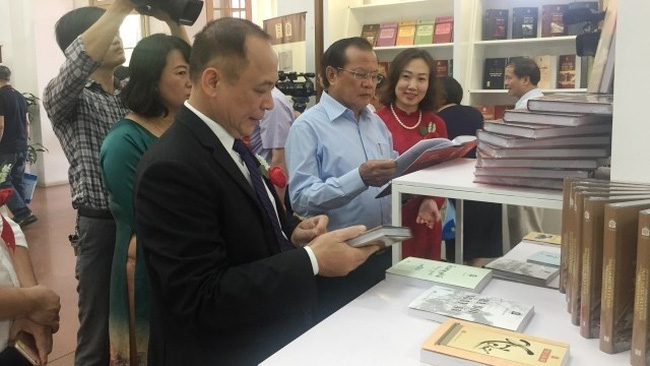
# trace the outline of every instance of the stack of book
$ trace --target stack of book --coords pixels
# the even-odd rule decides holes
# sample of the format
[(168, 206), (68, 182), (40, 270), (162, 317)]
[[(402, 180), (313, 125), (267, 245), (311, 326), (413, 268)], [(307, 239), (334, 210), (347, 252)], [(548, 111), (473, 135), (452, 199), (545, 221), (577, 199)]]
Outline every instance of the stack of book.
[(596, 180), (567, 179), (564, 183), (562, 225), (562, 243), (560, 271), (560, 291), (566, 293), (567, 307), (573, 324), (580, 325), (580, 334), (586, 338), (599, 338), (601, 351), (608, 353), (616, 353), (631, 350), (632, 365), (647, 365), (649, 345), (648, 328), (648, 276), (650, 269), (650, 185)]
[(589, 178), (594, 176), (598, 168), (609, 166), (612, 124), (612, 95), (604, 94), (555, 94), (529, 100), (527, 110), (506, 110), (502, 120), (486, 121), (484, 129), (478, 132), (478, 151), (474, 182), (494, 184), (562, 190), (562, 182), (564, 178)]

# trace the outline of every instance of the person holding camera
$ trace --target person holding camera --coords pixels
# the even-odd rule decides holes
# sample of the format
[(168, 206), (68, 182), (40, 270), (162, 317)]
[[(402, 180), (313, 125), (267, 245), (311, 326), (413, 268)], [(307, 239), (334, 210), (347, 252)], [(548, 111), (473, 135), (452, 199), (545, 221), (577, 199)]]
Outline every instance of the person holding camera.
[[(125, 62), (125, 56), (118, 30), (126, 17), (136, 6), (129, 0), (115, 0), (106, 11), (96, 7), (83, 7), (72, 10), (59, 19), (55, 27), (57, 43), (67, 57), (57, 76), (48, 83), (43, 94), (43, 104), (70, 165), (69, 178), (72, 194), (72, 205), (77, 210), (76, 277), (78, 281), (80, 327), (77, 336), (77, 345), (74, 364), (82, 366), (109, 364), (108, 322), (110, 277), (115, 241), (115, 223), (108, 207), (108, 193), (103, 183), (99, 161), (99, 153), (102, 142), (111, 126), (128, 112), (118, 95), (122, 85), (113, 77), (115, 69)], [(160, 10), (155, 16), (168, 23), (172, 34), (189, 42), (184, 29)]]

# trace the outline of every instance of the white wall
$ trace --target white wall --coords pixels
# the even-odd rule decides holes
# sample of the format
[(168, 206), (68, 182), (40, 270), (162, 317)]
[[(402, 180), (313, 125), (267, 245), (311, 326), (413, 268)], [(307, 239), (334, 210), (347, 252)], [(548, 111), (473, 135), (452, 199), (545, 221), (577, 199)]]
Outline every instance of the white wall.
[(650, 40), (640, 26), (647, 23), (647, 16), (650, 12), (650, 2), (646, 0), (618, 0), (617, 38), (614, 95), (614, 120), (612, 144), (612, 179), (627, 181), (650, 183), (650, 163), (647, 149), (650, 144), (650, 124), (648, 120), (648, 105), (649, 99), (647, 89), (650, 84), (650, 68), (647, 63), (650, 58)]

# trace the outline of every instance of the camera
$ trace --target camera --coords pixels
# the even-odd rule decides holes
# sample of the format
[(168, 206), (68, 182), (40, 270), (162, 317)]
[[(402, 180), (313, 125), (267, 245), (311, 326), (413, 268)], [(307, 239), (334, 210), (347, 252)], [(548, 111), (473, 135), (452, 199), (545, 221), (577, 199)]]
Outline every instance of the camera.
[[(316, 76), (315, 73), (302, 73), (278, 71), (278, 80), (275, 86), (284, 94), (292, 97), (293, 105), (293, 109), (301, 113), (305, 111), (310, 96), (316, 95), (314, 84), (312, 80)], [(299, 77), (303, 77), (304, 81), (296, 81)]]
[(202, 0), (130, 0), (136, 6), (136, 10), (141, 14), (150, 15), (153, 10), (159, 8), (166, 12), (170, 15), (171, 19), (182, 25), (193, 25), (200, 14), (204, 3)]
[(569, 8), (563, 15), (563, 23), (568, 26), (571, 31), (572, 26), (576, 30), (569, 33), (576, 34), (576, 54), (581, 57), (588, 56), (595, 56), (596, 51), (600, 36), (600, 30), (598, 30), (598, 23), (604, 19), (605, 13), (584, 6), (580, 6), (575, 8)]

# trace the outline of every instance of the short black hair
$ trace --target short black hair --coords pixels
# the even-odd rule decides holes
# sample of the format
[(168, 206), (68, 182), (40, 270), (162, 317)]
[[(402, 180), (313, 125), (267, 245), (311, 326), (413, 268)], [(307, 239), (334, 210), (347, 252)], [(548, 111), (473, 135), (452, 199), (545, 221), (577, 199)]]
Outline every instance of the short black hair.
[(347, 48), (354, 47), (363, 51), (372, 51), (373, 49), (372, 45), (365, 38), (359, 37), (351, 37), (338, 40), (331, 45), (325, 52), (322, 57), (321, 66), (321, 79), (324, 89), (329, 88), (329, 81), (326, 72), (328, 66), (336, 69), (345, 67), (348, 61), (346, 55)]
[(406, 65), (413, 60), (417, 59), (421, 59), (426, 63), (429, 68), (429, 78), (427, 91), (423, 99), (419, 102), (418, 108), (422, 110), (430, 111), (434, 110), (435, 92), (435, 77), (436, 71), (435, 62), (429, 52), (423, 49), (415, 48), (409, 48), (399, 53), (390, 64), (388, 72), (387, 85), (382, 87), (383, 92), (380, 99), (381, 104), (388, 106), (396, 100), (395, 88)]
[(536, 87), (540, 79), (540, 71), (538, 66), (535, 61), (530, 58), (526, 57), (519, 57), (510, 61), (506, 67), (512, 67), (514, 73), (518, 78), (522, 78), (528, 76), (531, 83)]
[(451, 103), (460, 104), (463, 97), (463, 91), (462, 87), (458, 81), (452, 77), (448, 76), (443, 76), (436, 79), (437, 86), (437, 90), (440, 102), (440, 106)]
[(11, 77), (11, 71), (8, 67), (4, 65), (0, 65), (0, 80), (6, 81), (10, 81)]
[(83, 33), (89, 28), (106, 12), (103, 8), (89, 6), (75, 9), (65, 14), (59, 19), (55, 25), (56, 40), (61, 50), (65, 53), (65, 51), (75, 39)]
[(232, 81), (238, 79), (240, 71), (247, 66), (249, 62), (247, 57), (245, 44), (248, 36), (253, 36), (269, 41), (271, 37), (258, 26), (250, 21), (243, 19), (226, 17), (215, 20), (207, 24), (195, 37), (190, 59), (190, 77), (193, 82), (197, 82), (205, 69), (216, 62), (225, 70), (225, 77)]
[(120, 95), (123, 104), (132, 111), (146, 117), (166, 116), (169, 112), (160, 97), (157, 86), (166, 63), (168, 54), (174, 50), (179, 50), (188, 63), (190, 58), (191, 47), (182, 39), (172, 36), (161, 34), (154, 34), (139, 41), (133, 51), (129, 66), (130, 78)]

